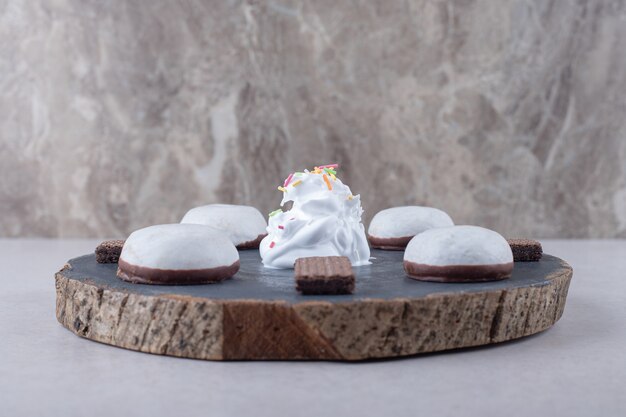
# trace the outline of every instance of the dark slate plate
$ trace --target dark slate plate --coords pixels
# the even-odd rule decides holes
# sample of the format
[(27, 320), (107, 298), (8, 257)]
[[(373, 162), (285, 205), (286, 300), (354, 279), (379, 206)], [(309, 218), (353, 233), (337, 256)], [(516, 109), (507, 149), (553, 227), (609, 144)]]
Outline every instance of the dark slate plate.
[(296, 292), (293, 274), (293, 270), (268, 269), (263, 266), (257, 250), (240, 251), (241, 269), (233, 278), (218, 284), (183, 286), (165, 286), (134, 284), (123, 281), (116, 277), (117, 264), (98, 264), (95, 260), (95, 255), (87, 255), (70, 260), (73, 269), (64, 273), (68, 278), (90, 282), (118, 290), (148, 295), (175, 294), (214, 299), (238, 299), (279, 300), (295, 303), (306, 301), (321, 300), (332, 302), (341, 302), (365, 299), (419, 298), (438, 293), (453, 293), (488, 291), (523, 287), (547, 285), (552, 274), (562, 269), (563, 262), (558, 258), (545, 254), (540, 262), (515, 262), (512, 278), (500, 281), (473, 283), (438, 283), (417, 281), (406, 277), (402, 264), (403, 252), (395, 251), (372, 250), (372, 264), (354, 268), (356, 276), (356, 289), (354, 295), (318, 296), (303, 296)]

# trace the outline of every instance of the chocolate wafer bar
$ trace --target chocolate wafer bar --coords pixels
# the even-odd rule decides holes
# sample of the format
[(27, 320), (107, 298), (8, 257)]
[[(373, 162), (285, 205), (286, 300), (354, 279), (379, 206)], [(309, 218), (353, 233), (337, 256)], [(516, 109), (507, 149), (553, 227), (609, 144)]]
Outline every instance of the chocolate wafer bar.
[(297, 259), (295, 263), (295, 270), (296, 290), (305, 295), (317, 295), (324, 294), (328, 295), (345, 294), (350, 294), (354, 291), (355, 285), (355, 278), (350, 261), (347, 257), (339, 256), (331, 256), (327, 257), (310, 257)]
[(99, 244), (95, 250), (96, 258), (97, 263), (118, 263), (119, 258), (125, 241), (123, 240), (107, 240)]
[(540, 242), (536, 240), (530, 239), (507, 239), (512, 251), (514, 260), (516, 262), (538, 261), (541, 259), (543, 251), (542, 250), (542, 246)]

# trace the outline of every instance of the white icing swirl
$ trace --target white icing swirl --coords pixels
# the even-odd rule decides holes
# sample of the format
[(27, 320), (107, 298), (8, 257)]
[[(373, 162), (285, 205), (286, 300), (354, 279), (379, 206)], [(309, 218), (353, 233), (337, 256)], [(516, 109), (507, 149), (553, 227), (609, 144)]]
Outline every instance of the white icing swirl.
[(293, 268), (296, 259), (303, 257), (320, 256), (347, 256), (354, 266), (369, 264), (370, 252), (361, 218), (363, 211), (361, 207), (359, 195), (353, 196), (349, 187), (328, 173), (315, 173), (306, 171), (302, 173), (295, 173), (284, 189), (280, 207), (291, 200), (293, 204), (289, 211), (278, 211), (270, 215), (267, 229), (268, 235), (260, 243), (260, 253), (263, 263), (266, 267), (286, 269)]

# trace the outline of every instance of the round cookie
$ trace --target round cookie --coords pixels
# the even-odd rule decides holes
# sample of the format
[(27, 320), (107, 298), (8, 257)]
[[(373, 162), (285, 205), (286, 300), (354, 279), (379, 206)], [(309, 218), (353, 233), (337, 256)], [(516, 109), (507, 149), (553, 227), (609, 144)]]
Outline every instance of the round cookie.
[(239, 255), (236, 248), (225, 234), (207, 226), (188, 224), (166, 224), (152, 226), (138, 230), (132, 233), (125, 242), (118, 263), (117, 276), (123, 280), (135, 283), (172, 285), (214, 283), (232, 277), (239, 269)]
[(373, 217), (368, 229), (368, 239), (372, 247), (387, 250), (403, 250), (414, 236), (425, 231), (432, 228), (453, 226), (454, 224), (449, 215), (443, 211), (435, 208), (419, 206), (403, 206), (386, 209), (379, 212)]
[(485, 228), (474, 226), (453, 226), (431, 229), (415, 236), (407, 245), (404, 255), (404, 269), (410, 278), (425, 281), (450, 282), (473, 282), (499, 280), (510, 277), (514, 267), (512, 251), (507, 241), (497, 232)]
[(194, 208), (188, 211), (180, 222), (182, 223), (206, 225), (225, 232), (238, 249), (245, 249), (258, 248), (261, 240), (267, 235), (266, 229), (267, 223), (264, 217), (256, 208), (249, 206), (221, 204), (212, 204)]

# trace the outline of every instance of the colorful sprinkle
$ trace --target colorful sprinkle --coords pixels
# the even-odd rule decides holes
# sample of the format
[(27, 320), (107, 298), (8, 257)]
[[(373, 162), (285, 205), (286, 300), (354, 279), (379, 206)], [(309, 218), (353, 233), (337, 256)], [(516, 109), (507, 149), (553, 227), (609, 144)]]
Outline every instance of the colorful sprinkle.
[(348, 200), (352, 200), (353, 199), (353, 195), (349, 195), (348, 198)]
[(302, 182), (302, 180), (298, 180), (296, 181), (292, 184), (294, 187), (300, 185)]
[(281, 212), (282, 212), (282, 209), (278, 209), (269, 213), (269, 217), (272, 217)]
[(272, 248), (274, 248), (275, 244), (275, 243), (276, 242), (272, 241), (269, 246), (270, 250)]
[(283, 225), (279, 225), (278, 228), (279, 229), (284, 230), (284, 226)]
[(285, 180), (283, 186), (286, 187), (287, 187), (293, 177), (294, 174), (292, 172)]
[(332, 186), (326, 174), (323, 174), (323, 179), (327, 186), (329, 190), (332, 190)]
[(280, 191), (285, 192), (287, 191), (286, 188), (282, 187), (283, 186), (279, 186), (276, 188)]
[(338, 168), (339, 165), (335, 163), (336, 164), (329, 164), (320, 166), (320, 168)]

